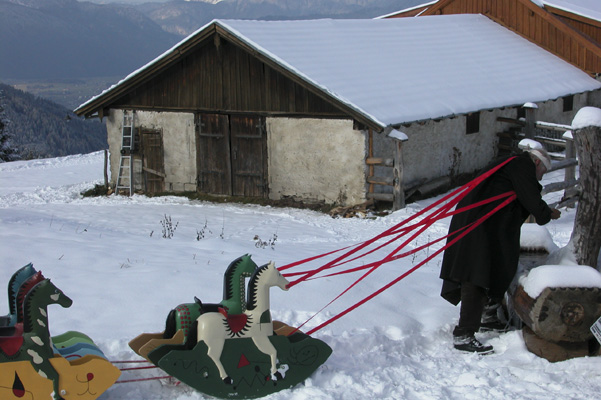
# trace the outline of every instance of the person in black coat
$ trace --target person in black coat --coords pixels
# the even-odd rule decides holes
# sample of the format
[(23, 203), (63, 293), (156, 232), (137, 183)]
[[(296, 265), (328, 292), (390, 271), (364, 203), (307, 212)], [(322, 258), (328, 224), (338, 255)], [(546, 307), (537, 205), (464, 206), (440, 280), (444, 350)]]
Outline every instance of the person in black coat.
[[(544, 149), (534, 149), (518, 155), (478, 185), (457, 204), (458, 209), (509, 191), (515, 191), (517, 198), (491, 216), (481, 224), (445, 250), (440, 276), (443, 281), (441, 296), (454, 305), (461, 302), (459, 322), (453, 332), (455, 349), (484, 354), (493, 352), (492, 346), (483, 345), (474, 336), (475, 332), (479, 331), (485, 304), (490, 301), (500, 303), (517, 270), (520, 247), (520, 239), (521, 227), (529, 215), (533, 215), (540, 226), (560, 217), (560, 210), (552, 209), (542, 200), (541, 193), (542, 187), (539, 182), (550, 167), (550, 158)], [(457, 231), (490, 211), (503, 200), (499, 200), (455, 215), (451, 220), (447, 242), (451, 240), (457, 235)], [(504, 160), (500, 160), (485, 170), (489, 170)]]

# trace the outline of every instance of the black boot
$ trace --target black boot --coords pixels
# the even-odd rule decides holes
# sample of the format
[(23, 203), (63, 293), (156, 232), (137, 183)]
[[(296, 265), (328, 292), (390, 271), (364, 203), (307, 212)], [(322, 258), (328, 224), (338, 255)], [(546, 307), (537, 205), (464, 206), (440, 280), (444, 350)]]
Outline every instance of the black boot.
[(475, 352), (482, 355), (492, 354), (494, 352), (492, 346), (488, 345), (484, 345), (477, 340), (473, 334), (468, 334), (464, 335), (453, 336), (454, 348), (458, 350), (469, 352)]
[(502, 322), (498, 319), (494, 320), (489, 320), (485, 322), (483, 321), (480, 326), (480, 332), (485, 332), (492, 331), (502, 333), (508, 332), (511, 328), (507, 324)]
[(508, 332), (510, 329), (509, 323), (502, 321), (499, 315), (502, 311), (502, 307), (500, 303), (497, 303), (491, 300), (485, 307), (482, 316), (479, 330), (482, 332), (492, 331), (501, 333)]

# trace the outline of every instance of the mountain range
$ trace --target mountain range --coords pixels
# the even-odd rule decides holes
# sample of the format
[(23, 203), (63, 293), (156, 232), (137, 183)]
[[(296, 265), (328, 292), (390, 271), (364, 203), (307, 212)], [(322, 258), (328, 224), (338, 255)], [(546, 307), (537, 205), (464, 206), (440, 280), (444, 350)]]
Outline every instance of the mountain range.
[(423, 3), (423, 0), (223, 0), (215, 4), (202, 0), (190, 1), (173, 1), (140, 5), (135, 7), (162, 27), (165, 31), (183, 35), (188, 35), (215, 18), (226, 19), (245, 19), (278, 20), (327, 18), (372, 18), (415, 5)]
[(371, 18), (419, 4), (422, 0), (178, 0), (156, 2), (121, 4), (105, 0), (98, 0), (94, 3), (74, 0), (0, 0), (0, 100), (9, 123), (6, 128), (22, 158), (50, 157), (89, 152), (106, 148), (106, 127), (98, 120), (82, 120), (72, 115), (71, 110), (128, 74), (144, 65), (213, 19), (260, 19)]
[(123, 76), (145, 64), (171, 47), (185, 37), (215, 18), (241, 19), (298, 19), (321, 18), (371, 18), (421, 3), (421, 0), (225, 0), (218, 2), (176, 0), (129, 5), (115, 3), (99, 4), (74, 0), (0, 0), (0, 81), (8, 79), (56, 79), (119, 76)]
[(161, 27), (134, 8), (109, 5), (101, 5), (73, 0), (0, 0), (0, 56), (3, 60), (0, 64), (0, 81), (7, 78), (24, 79), (49, 79), (122, 75), (140, 66), (177, 42), (182, 37), (164, 31)]

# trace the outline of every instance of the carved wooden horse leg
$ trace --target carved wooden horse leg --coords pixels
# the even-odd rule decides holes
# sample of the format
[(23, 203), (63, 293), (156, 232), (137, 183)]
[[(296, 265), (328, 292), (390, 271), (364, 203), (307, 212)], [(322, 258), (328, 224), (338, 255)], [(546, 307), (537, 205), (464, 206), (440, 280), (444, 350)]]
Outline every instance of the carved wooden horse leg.
[(208, 350), (207, 354), (213, 361), (219, 372), (221, 379), (227, 384), (232, 384), (231, 378), (227, 374), (220, 360), (220, 359), (225, 342), (225, 330), (223, 326), (225, 320), (220, 313), (213, 312), (202, 314), (198, 319), (198, 341), (203, 340), (207, 346)]
[(251, 338), (259, 350), (269, 356), (271, 361), (271, 366), (270, 370), (272, 379), (276, 380), (281, 377), (277, 370), (277, 351), (270, 341), (269, 336), (273, 335), (273, 328), (269, 308), (269, 287), (278, 286), (283, 290), (287, 290), (288, 281), (280, 274), (272, 262), (257, 269), (249, 281), (248, 290), (249, 300), (247, 305), (248, 309), (241, 315), (247, 317), (238, 328), (234, 329), (228, 321), (228, 317), (224, 316), (219, 313), (206, 313), (198, 317), (198, 333), (197, 340), (205, 342), (208, 348), (208, 355), (214, 362), (220, 374), (221, 379), (229, 385), (233, 382), (226, 372), (220, 360), (226, 338), (232, 339), (243, 338)]
[(271, 365), (270, 369), (271, 377), (274, 380), (283, 379), (282, 375), (278, 372), (277, 367), (277, 351), (267, 336), (254, 336), (252, 339), (257, 348), (263, 353), (268, 355), (270, 357)]

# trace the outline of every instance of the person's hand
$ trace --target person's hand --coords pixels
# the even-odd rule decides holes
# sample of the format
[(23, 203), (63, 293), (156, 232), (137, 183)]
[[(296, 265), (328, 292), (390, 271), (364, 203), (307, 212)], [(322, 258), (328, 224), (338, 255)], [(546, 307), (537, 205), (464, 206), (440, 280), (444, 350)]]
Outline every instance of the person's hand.
[(553, 208), (551, 210), (551, 219), (556, 220), (556, 219), (560, 218), (561, 212), (560, 210)]

